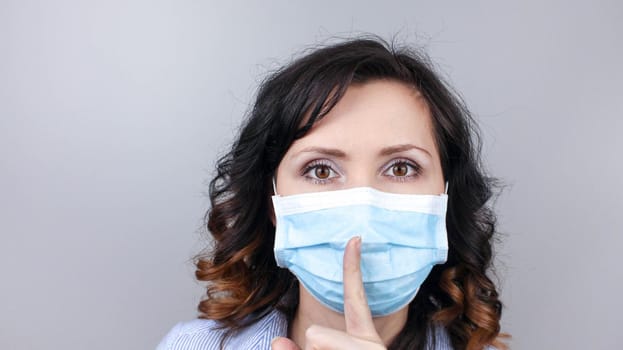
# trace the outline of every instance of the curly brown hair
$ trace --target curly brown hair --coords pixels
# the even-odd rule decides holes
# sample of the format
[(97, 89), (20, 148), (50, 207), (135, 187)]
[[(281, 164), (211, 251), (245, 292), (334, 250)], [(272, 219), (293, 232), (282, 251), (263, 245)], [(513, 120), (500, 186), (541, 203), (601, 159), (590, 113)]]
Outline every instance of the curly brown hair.
[(207, 282), (207, 295), (199, 304), (200, 317), (217, 320), (232, 333), (255, 322), (277, 307), (291, 321), (298, 305), (298, 282), (290, 272), (277, 266), (273, 254), (275, 228), (271, 220), (271, 182), (280, 161), (293, 141), (305, 135), (315, 123), (332, 109), (351, 84), (360, 84), (376, 79), (391, 79), (411, 86), (423, 95), (430, 109), (441, 160), (444, 177), (449, 184), (447, 226), (449, 253), (447, 262), (434, 268), (409, 306), (407, 323), (389, 349), (425, 349), (427, 339), (434, 339), (433, 325), (441, 325), (446, 328), (454, 347), (458, 349), (481, 349), (487, 345), (507, 348), (500, 340), (500, 320), (502, 308), (495, 285), (487, 275), (491, 265), (496, 218), (488, 204), (495, 181), (485, 175), (480, 162), (480, 140), (473, 120), (461, 99), (434, 71), (429, 59), (412, 49), (391, 45), (376, 37), (350, 40), (317, 49), (272, 74), (261, 84), (255, 103), (230, 151), (218, 160), (216, 177), (210, 182), (209, 194), (212, 208), (206, 213), (207, 228), (213, 237), (213, 246), (196, 257), (196, 279)]

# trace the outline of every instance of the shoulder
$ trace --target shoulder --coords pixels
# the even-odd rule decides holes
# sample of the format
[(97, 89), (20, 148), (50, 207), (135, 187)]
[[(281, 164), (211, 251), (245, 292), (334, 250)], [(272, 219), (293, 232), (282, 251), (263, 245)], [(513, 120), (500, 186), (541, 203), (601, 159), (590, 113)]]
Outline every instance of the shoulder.
[(440, 325), (435, 325), (433, 328), (433, 332), (428, 333), (429, 335), (428, 339), (427, 350), (452, 350), (453, 348), (451, 340), (446, 328)]
[[(436, 325), (433, 332), (429, 334), (427, 350), (453, 350), (454, 348), (449, 334), (446, 328), (440, 325)], [(482, 350), (497, 350), (494, 346), (488, 345)], [(434, 337), (434, 340), (430, 339)]]
[[(214, 320), (198, 319), (177, 323), (162, 340), (156, 350), (179, 350), (220, 349), (221, 341), (227, 330), (221, 327), (220, 323)], [(270, 349), (270, 343), (274, 337), (287, 335), (287, 322), (283, 314), (277, 310), (273, 310), (260, 320), (253, 324), (237, 332), (231, 334), (225, 342), (224, 349)]]

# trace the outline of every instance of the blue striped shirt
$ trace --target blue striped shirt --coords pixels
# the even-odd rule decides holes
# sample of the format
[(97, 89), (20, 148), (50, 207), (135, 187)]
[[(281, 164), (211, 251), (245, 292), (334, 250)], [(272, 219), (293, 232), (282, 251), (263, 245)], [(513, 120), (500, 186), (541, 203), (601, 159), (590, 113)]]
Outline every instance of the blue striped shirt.
[[(218, 328), (218, 322), (213, 320), (197, 319), (191, 321), (177, 323), (162, 340), (156, 350), (215, 350), (220, 349), (221, 340), (226, 330)], [(252, 349), (257, 350), (271, 350), (271, 340), (278, 336), (287, 337), (288, 325), (286, 318), (281, 312), (274, 310), (262, 319), (250, 326), (238, 332), (234, 333), (226, 340), (224, 348), (230, 350)], [(443, 327), (437, 327), (435, 332), (436, 342), (435, 350), (453, 350), (448, 335)]]
[[(218, 329), (219, 324), (216, 320), (196, 319), (191, 321), (178, 323), (164, 338), (157, 347), (157, 350), (205, 350), (220, 349), (221, 340), (227, 329)], [(274, 309), (273, 311), (257, 322), (233, 334), (227, 338), (224, 348), (228, 350), (252, 349), (257, 350), (270, 350), (271, 346), (271, 341), (278, 336), (286, 337), (288, 324), (284, 314)]]

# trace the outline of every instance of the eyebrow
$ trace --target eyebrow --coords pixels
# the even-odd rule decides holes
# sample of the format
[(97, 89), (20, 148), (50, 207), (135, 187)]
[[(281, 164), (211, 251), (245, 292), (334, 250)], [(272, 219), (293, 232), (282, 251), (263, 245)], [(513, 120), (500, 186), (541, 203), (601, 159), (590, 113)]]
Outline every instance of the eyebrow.
[(312, 146), (313, 147), (308, 147), (298, 152), (295, 156), (304, 153), (319, 153), (324, 155), (331, 156), (338, 158), (344, 158), (344, 159), (348, 158), (345, 152), (342, 151), (338, 149), (330, 148), (326, 148), (322, 147)]
[(383, 148), (379, 153), (380, 155), (385, 156), (414, 149), (420, 150), (421, 151), (425, 153), (430, 157), (432, 157), (431, 153), (427, 150), (425, 149), (412, 144), (399, 144), (401, 145), (396, 145)]
[[(348, 157), (346, 153), (338, 149), (332, 148), (327, 148), (321, 147), (314, 146), (305, 148), (298, 152), (295, 156), (299, 155), (303, 153), (317, 153), (338, 158), (347, 159)], [(391, 155), (397, 153), (415, 149), (419, 150), (425, 153), (430, 157), (432, 157), (429, 151), (425, 149), (412, 144), (401, 144), (385, 147), (379, 152), (379, 155), (384, 156)]]

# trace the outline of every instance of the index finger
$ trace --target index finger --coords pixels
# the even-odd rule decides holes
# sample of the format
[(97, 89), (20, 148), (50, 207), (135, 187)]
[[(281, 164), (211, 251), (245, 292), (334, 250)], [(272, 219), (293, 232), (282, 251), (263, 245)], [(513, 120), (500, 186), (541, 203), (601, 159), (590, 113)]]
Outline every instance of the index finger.
[(361, 237), (354, 237), (349, 240), (344, 251), (343, 266), (344, 298), (344, 311), (346, 326), (346, 332), (351, 335), (359, 338), (376, 342), (381, 341), (375, 328), (365, 294), (365, 290), (363, 285), (361, 269), (360, 265), (361, 261)]

